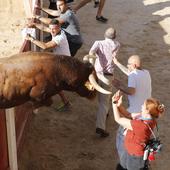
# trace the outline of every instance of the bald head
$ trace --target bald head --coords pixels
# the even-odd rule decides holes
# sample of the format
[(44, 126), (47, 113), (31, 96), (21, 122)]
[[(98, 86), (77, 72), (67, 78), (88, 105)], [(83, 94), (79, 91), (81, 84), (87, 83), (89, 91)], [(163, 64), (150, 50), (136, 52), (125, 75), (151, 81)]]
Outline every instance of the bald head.
[(141, 66), (141, 61), (139, 56), (137, 55), (133, 55), (128, 59), (128, 63), (129, 63), (133, 64), (135, 68), (140, 68)]
[(116, 30), (113, 28), (112, 27), (108, 28), (105, 32), (105, 36), (104, 34), (105, 38), (114, 39), (115, 39), (116, 35)]

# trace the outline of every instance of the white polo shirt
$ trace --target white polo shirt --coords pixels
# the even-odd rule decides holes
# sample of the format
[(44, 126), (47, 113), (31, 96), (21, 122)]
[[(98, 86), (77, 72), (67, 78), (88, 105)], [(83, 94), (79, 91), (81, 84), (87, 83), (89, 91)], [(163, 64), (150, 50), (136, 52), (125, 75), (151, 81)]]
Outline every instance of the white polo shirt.
[(56, 35), (57, 36), (52, 37), (52, 41), (54, 41), (57, 45), (53, 50), (54, 53), (58, 55), (61, 54), (59, 55), (64, 55), (71, 56), (69, 46), (66, 35), (65, 34), (63, 30), (61, 30), (60, 34)]
[(136, 113), (141, 112), (141, 107), (144, 102), (146, 99), (151, 97), (151, 90), (152, 92), (151, 83), (151, 79), (150, 74), (148, 70), (140, 70), (136, 69), (130, 73), (128, 77), (128, 87), (132, 87), (135, 88), (135, 94), (133, 95), (128, 95), (128, 99), (129, 103), (128, 111), (131, 113)]

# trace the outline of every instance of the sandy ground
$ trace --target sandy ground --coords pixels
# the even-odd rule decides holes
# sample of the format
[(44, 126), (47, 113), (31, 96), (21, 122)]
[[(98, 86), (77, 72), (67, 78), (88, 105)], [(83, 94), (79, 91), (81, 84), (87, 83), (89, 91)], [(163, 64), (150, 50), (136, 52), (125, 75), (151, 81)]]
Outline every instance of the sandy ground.
[[(142, 1), (128, 0), (107, 0), (104, 11), (104, 15), (109, 18), (109, 22), (105, 24), (98, 23), (95, 19), (96, 9), (93, 8), (93, 3), (89, 3), (86, 7), (82, 8), (77, 14), (79, 18), (82, 32), (85, 42), (83, 46), (76, 56), (81, 60), (84, 55), (87, 54), (91, 46), (95, 40), (103, 39), (103, 34), (106, 28), (113, 25), (117, 31), (117, 38), (121, 44), (121, 48), (118, 56), (120, 61), (125, 64), (129, 56), (133, 54), (137, 54), (141, 56), (144, 68), (149, 69), (152, 77), (153, 96), (161, 100), (166, 105), (166, 115), (159, 120), (159, 129), (160, 137), (163, 143), (163, 151), (156, 156), (156, 160), (152, 164), (152, 170), (168, 170), (170, 165), (169, 159), (170, 151), (170, 124), (169, 117), (170, 105), (169, 100), (170, 93), (169, 89), (170, 83), (170, 62), (169, 57), (170, 45), (170, 9), (169, 11), (170, 1), (160, 0), (148, 0)], [(107, 128), (110, 133), (109, 137), (105, 139), (98, 138), (95, 134), (95, 115), (97, 107), (97, 100), (90, 101), (73, 93), (65, 92), (72, 104), (72, 111), (64, 112), (56, 112), (54, 107), (60, 103), (60, 98), (55, 95), (53, 106), (49, 108), (45, 107), (41, 108), (38, 114), (33, 116), (32, 120), (28, 128), (25, 141), (22, 152), (18, 161), (20, 170), (114, 170), (118, 159), (115, 147), (115, 136), (118, 125), (114, 121), (111, 110), (107, 122)], [(20, 33), (23, 23), (20, 19), (11, 17), (7, 20), (3, 20), (0, 26), (1, 47), (0, 50), (1, 57), (5, 57), (19, 51), (20, 44), (21, 40)], [(121, 79), (127, 84), (127, 77), (116, 68), (116, 77)], [(4, 17), (6, 14), (0, 12), (0, 16)]]

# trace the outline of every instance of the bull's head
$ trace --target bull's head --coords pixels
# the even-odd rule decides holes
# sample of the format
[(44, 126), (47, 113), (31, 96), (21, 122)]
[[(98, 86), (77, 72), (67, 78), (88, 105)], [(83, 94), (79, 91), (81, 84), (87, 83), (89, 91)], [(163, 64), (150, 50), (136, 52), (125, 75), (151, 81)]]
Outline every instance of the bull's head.
[[(97, 80), (98, 79), (93, 65), (89, 62), (81, 62), (75, 58), (68, 58), (68, 57), (62, 60), (64, 66), (61, 68), (60, 69), (61, 74), (65, 75), (66, 82), (63, 87), (64, 87), (65, 90), (73, 90), (77, 92), (80, 96), (89, 98), (91, 99), (92, 97), (93, 99), (96, 94), (96, 90), (104, 94), (110, 94), (112, 93), (104, 89), (98, 85)], [(69, 70), (69, 73), (65, 73), (64, 74), (65, 70)], [(64, 77), (60, 79), (64, 80)], [(72, 66), (69, 64), (72, 63)]]
[[(105, 78), (103, 74), (97, 74), (97, 77), (94, 77), (94, 74), (90, 74), (89, 77), (89, 82), (87, 82), (87, 86), (89, 89), (93, 89), (94, 88), (101, 93), (106, 94), (111, 94), (111, 92), (106, 90), (99, 86), (97, 82), (96, 81), (97, 78), (101, 80), (101, 81), (107, 85), (111, 84), (110, 83), (109, 81), (106, 77)], [(92, 64), (93, 66), (94, 64), (94, 60), (95, 62), (96, 56), (94, 55), (88, 55), (84, 56), (83, 60), (84, 62), (88, 62)]]

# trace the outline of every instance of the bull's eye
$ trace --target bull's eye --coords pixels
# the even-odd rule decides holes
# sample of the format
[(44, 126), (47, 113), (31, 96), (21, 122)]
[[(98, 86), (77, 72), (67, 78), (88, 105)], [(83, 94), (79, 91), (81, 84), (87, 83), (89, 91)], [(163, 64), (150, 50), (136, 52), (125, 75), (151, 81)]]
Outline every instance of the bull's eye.
[(88, 81), (85, 83), (86, 88), (91, 91), (94, 91), (94, 88), (92, 84)]

